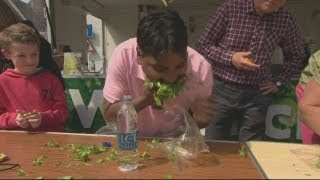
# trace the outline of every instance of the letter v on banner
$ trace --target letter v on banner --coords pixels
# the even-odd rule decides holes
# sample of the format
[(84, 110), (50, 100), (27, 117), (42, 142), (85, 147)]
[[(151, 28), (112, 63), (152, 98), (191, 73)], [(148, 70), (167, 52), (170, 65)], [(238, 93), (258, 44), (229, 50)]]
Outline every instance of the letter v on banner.
[(83, 127), (86, 128), (90, 128), (93, 122), (96, 112), (98, 108), (102, 111), (101, 112), (103, 111), (102, 105), (103, 101), (102, 90), (94, 90), (91, 97), (90, 101), (87, 107), (86, 106), (83, 101), (83, 99), (79, 91), (79, 89), (69, 89), (69, 91), (72, 101), (77, 112)]

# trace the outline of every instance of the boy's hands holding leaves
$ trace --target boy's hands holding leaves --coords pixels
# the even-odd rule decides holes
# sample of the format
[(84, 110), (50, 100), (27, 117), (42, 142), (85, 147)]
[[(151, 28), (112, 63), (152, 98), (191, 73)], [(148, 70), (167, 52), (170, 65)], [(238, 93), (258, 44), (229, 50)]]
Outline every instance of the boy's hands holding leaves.
[(26, 121), (28, 120), (24, 118), (25, 111), (19, 110), (15, 111), (17, 112), (16, 121), (17, 125), (21, 127), (22, 128), (28, 128), (30, 125), (28, 121)]
[(29, 115), (25, 117), (28, 119), (28, 123), (29, 122), (31, 127), (33, 128), (37, 128), (41, 125), (42, 119), (41, 113), (35, 110), (34, 110), (30, 113), (27, 114)]
[(35, 110), (31, 111), (33, 112), (28, 112), (21, 110), (17, 110), (18, 115), (17, 116), (16, 120), (18, 125), (23, 128), (28, 128), (30, 125), (33, 128), (37, 128), (41, 125), (42, 119), (41, 113)]

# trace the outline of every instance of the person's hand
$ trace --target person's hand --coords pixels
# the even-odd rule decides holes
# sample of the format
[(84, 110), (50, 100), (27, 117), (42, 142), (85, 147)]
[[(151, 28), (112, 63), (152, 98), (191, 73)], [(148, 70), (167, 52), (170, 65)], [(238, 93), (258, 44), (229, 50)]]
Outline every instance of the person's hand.
[(237, 52), (233, 54), (232, 59), (232, 64), (239, 70), (251, 71), (255, 71), (259, 69), (260, 67), (260, 65), (255, 64), (253, 60), (250, 58), (251, 52)]
[(157, 89), (155, 86), (153, 89), (149, 89), (145, 88), (145, 92), (143, 98), (142, 96), (143, 103), (144, 101), (147, 106), (151, 105), (152, 107), (158, 109), (162, 109), (160, 108), (162, 107), (156, 106), (155, 99), (154, 97), (157, 90)]
[(26, 121), (28, 120), (24, 118), (24, 115), (26, 112), (22, 110), (17, 110), (16, 113), (17, 113), (16, 120), (17, 125), (21, 127), (22, 128), (28, 128), (30, 125), (28, 121)]
[(200, 98), (195, 100), (191, 108), (192, 115), (195, 121), (198, 125), (200, 129), (206, 127), (210, 122), (213, 118), (215, 113), (215, 105), (213, 97), (208, 97), (204, 98)]
[(42, 116), (41, 113), (35, 110), (31, 112), (30, 112), (25, 115), (25, 117), (28, 121), (31, 127), (34, 128), (38, 128), (41, 124), (42, 120)]
[(276, 93), (280, 90), (279, 89), (272, 81), (268, 80), (269, 81), (266, 81), (260, 84), (259, 87), (260, 92), (264, 95), (267, 95)]

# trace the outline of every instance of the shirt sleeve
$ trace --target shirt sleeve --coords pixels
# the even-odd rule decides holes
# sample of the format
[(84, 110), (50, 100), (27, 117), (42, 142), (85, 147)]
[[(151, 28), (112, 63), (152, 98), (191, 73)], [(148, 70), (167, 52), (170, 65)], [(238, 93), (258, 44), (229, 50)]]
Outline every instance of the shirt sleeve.
[(199, 40), (196, 45), (198, 51), (212, 64), (213, 62), (225, 65), (232, 66), (231, 58), (235, 52), (230, 50), (226, 48), (219, 47), (219, 42), (223, 37), (225, 33), (228, 22), (228, 1), (218, 8), (214, 16), (210, 18), (208, 23), (205, 28)]
[(284, 39), (280, 42), (280, 46), (282, 50), (284, 61), (283, 59), (283, 64), (281, 73), (276, 77), (276, 81), (281, 81), (279, 82), (285, 83), (293, 76), (291, 75), (298, 74), (302, 70), (303, 62), (307, 57), (306, 58), (306, 53), (304, 49), (303, 38), (295, 21), (292, 16), (291, 23), (289, 26), (288, 31), (284, 37)]
[(16, 122), (17, 113), (15, 112), (9, 112), (6, 105), (6, 100), (5, 100), (2, 98), (6, 96), (5, 95), (1, 89), (0, 92), (0, 129), (4, 130), (15, 129), (19, 128), (19, 127)]
[(105, 83), (103, 90), (103, 95), (106, 100), (111, 103), (121, 100), (121, 99), (123, 95), (124, 94), (128, 93), (128, 84), (126, 80), (127, 71), (126, 68), (125, 63), (126, 59), (131, 57), (126, 57), (121, 47), (118, 46), (114, 51), (109, 61)]
[(205, 65), (202, 71), (201, 72), (202, 81), (204, 85), (204, 95), (209, 96), (211, 96), (212, 92), (213, 84), (213, 76), (212, 69), (209, 63), (205, 63)]
[(51, 80), (53, 83), (53, 87), (52, 91), (53, 95), (53, 100), (54, 102), (52, 106), (49, 110), (42, 112), (42, 124), (41, 124), (40, 128), (44, 129), (48, 129), (58, 127), (64, 127), (66, 121), (68, 116), (68, 107), (65, 96), (64, 89), (60, 81), (54, 76), (53, 75)]
[(15, 128), (19, 127), (16, 122), (15, 120), (17, 115), (17, 113), (7, 112), (6, 113), (4, 107), (0, 105), (1, 106), (0, 109), (0, 129), (8, 130), (11, 129), (17, 129)]

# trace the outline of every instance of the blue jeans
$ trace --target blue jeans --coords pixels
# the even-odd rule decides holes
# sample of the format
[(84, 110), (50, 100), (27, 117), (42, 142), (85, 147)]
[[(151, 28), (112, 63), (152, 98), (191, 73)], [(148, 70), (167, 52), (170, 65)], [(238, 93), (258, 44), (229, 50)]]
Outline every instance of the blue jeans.
[(210, 124), (206, 129), (205, 134), (205, 139), (212, 140), (212, 139), (221, 140), (227, 140), (231, 138), (231, 129), (233, 124), (237, 124), (238, 138), (240, 142), (251, 140), (262, 140), (264, 136), (265, 132), (265, 120), (268, 107), (271, 101), (271, 98), (267, 96), (261, 94), (258, 87), (251, 86), (247, 85), (240, 85), (234, 84), (218, 78), (214, 78), (213, 90), (212, 94), (215, 100), (216, 112), (215, 116)]

